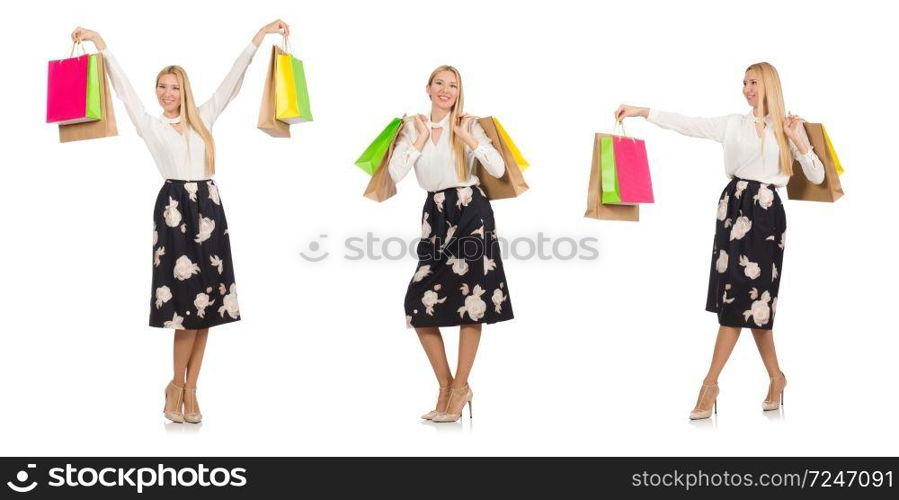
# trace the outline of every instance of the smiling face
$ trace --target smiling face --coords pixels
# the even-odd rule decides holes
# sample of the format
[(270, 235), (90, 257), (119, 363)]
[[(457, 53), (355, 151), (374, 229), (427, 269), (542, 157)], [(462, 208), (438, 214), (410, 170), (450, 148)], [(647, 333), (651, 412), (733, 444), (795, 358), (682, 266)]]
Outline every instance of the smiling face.
[(455, 73), (449, 70), (441, 71), (436, 74), (427, 88), (427, 92), (433, 104), (437, 107), (447, 111), (451, 111), (457, 100), (459, 95), (459, 84), (458, 79)]
[(181, 103), (181, 86), (176, 75), (167, 72), (159, 77), (156, 88), (156, 93), (158, 101), (167, 114), (171, 115), (175, 115), (179, 114), (179, 110)]
[(750, 69), (745, 73), (743, 81), (743, 94), (750, 106), (757, 108), (761, 99), (764, 95), (764, 86), (759, 72), (754, 69)]

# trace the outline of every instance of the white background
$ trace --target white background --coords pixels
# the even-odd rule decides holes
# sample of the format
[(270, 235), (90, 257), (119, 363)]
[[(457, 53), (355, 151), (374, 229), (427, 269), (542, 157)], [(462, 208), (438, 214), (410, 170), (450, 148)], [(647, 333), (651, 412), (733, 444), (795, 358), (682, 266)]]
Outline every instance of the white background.
[[(899, 453), (895, 313), (895, 122), (897, 73), (886, 48), (898, 45), (893, 19), (878, 3), (772, 2), (412, 2), (234, 2), (230, 3), (124, 6), (116, 2), (23, 3), (1, 22), (9, 43), (1, 85), (4, 100), (0, 314), (1, 454), (20, 455), (892, 455)], [(218, 181), (228, 215), (243, 321), (212, 330), (198, 392), (206, 421), (200, 426), (164, 424), (162, 390), (171, 375), (171, 331), (146, 327), (150, 289), (152, 206), (162, 178), (117, 99), (119, 137), (59, 145), (55, 126), (45, 124), (46, 63), (68, 54), (70, 31), (78, 24), (101, 32), (150, 110), (157, 110), (152, 80), (163, 65), (177, 63), (187, 68), (198, 101), (208, 97), (257, 28), (279, 16), (292, 25), (292, 45), (305, 64), (316, 122), (293, 127), (293, 139), (273, 139), (255, 128), (270, 47), (278, 38), (268, 37), (249, 68), (240, 94), (216, 123)], [(458, 424), (424, 424), (417, 417), (432, 406), (437, 386), (414, 332), (405, 329), (402, 300), (415, 260), (345, 261), (342, 240), (371, 231), (380, 237), (417, 238), (424, 194), (411, 174), (387, 203), (377, 204), (360, 196), (369, 178), (352, 163), (392, 116), (429, 109), (423, 88), (431, 69), (445, 62), (462, 69), (468, 113), (498, 116), (533, 166), (525, 173), (532, 189), (520, 198), (493, 203), (502, 237), (597, 237), (598, 260), (505, 259), (515, 321), (486, 327), (471, 381), (480, 418)], [(717, 421), (687, 422), (712, 350), (718, 322), (704, 307), (716, 201), (726, 182), (718, 144), (684, 137), (632, 118), (627, 131), (647, 141), (657, 203), (644, 209), (639, 224), (583, 219), (594, 131), (610, 131), (614, 107), (623, 102), (704, 116), (748, 111), (740, 91), (744, 67), (761, 59), (780, 69), (788, 110), (826, 124), (843, 161), (845, 197), (836, 204), (787, 202), (789, 233), (775, 338), (788, 384), (784, 414), (759, 410), (769, 381), (747, 330), (722, 376)], [(316, 265), (300, 258), (313, 241), (331, 256)], [(457, 329), (444, 329), (449, 349), (456, 349)]]

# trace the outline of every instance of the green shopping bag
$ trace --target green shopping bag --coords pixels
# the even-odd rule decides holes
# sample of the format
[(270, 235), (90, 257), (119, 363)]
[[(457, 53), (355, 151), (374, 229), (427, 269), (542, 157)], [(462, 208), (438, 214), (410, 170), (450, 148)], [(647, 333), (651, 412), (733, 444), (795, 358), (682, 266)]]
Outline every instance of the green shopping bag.
[(301, 121), (313, 121), (310, 105), (309, 97), (303, 62), (296, 58), (292, 58), (292, 65), (295, 81), (297, 101), (299, 105)]
[(600, 144), (600, 158), (602, 195), (601, 202), (605, 204), (621, 203), (621, 198), (620, 187), (618, 181), (612, 136), (602, 136)]
[(374, 174), (389, 149), (391, 144), (403, 125), (403, 120), (400, 118), (394, 118), (368, 147), (354, 163), (370, 175)]
[(87, 95), (85, 113), (85, 117), (97, 120), (102, 120), (102, 115), (100, 89), (101, 83), (97, 60), (99, 54), (93, 54), (89, 56), (88, 65), (88, 76)]

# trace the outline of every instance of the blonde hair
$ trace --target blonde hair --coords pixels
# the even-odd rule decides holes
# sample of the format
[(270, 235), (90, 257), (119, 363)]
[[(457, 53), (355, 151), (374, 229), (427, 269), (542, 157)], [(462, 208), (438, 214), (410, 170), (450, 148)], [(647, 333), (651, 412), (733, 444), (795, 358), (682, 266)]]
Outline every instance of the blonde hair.
[(457, 121), (457, 117), (463, 113), (464, 105), (464, 96), (461, 76), (459, 72), (455, 67), (448, 65), (441, 65), (432, 72), (428, 80), (428, 87), (430, 87), (436, 77), (440, 72), (447, 71), (451, 72), (455, 75), (458, 86), (458, 96), (450, 112), (449, 125), (449, 139), (451, 143), (457, 176), (459, 180), (464, 181), (468, 179), (468, 172), (465, 160), (464, 146), (464, 142), (454, 133), (453, 128)]
[(181, 90), (180, 115), (183, 123), (192, 128), (200, 135), (205, 144), (205, 173), (210, 176), (215, 173), (215, 146), (214, 141), (210, 132), (201, 119), (193, 97), (188, 77), (185, 71), (182, 67), (175, 65), (171, 65), (163, 68), (158, 74), (156, 80), (157, 87), (161, 77), (166, 74), (171, 74), (176, 77)]
[(749, 66), (746, 71), (754, 70), (758, 73), (763, 84), (759, 94), (759, 103), (762, 113), (771, 117), (774, 129), (774, 133), (779, 149), (781, 174), (792, 175), (793, 159), (784, 130), (785, 108), (780, 78), (775, 67), (768, 62), (759, 62)]

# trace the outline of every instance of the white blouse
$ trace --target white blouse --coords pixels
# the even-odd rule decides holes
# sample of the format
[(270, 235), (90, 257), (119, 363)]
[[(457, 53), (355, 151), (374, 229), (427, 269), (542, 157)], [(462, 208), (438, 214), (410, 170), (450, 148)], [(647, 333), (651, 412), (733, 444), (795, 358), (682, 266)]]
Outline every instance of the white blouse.
[[(140, 100), (111, 51), (107, 48), (102, 51), (110, 79), (117, 95), (123, 102), (130, 118), (136, 128), (138, 135), (143, 138), (154, 159), (161, 174), (165, 179), (190, 180), (205, 180), (209, 178), (205, 171), (205, 144), (201, 136), (189, 127), (186, 122), (182, 124), (186, 130), (186, 136), (178, 132), (163, 115), (153, 116), (146, 112)], [(199, 116), (210, 131), (217, 118), (227, 105), (238, 93), (245, 73), (257, 49), (256, 45), (251, 42), (242, 52), (223, 81), (210, 99), (198, 107)]]
[(479, 161), (489, 174), (495, 177), (501, 177), (505, 171), (505, 165), (502, 156), (491, 143), (482, 126), (476, 121), (472, 122), (472, 136), (479, 145), (473, 151), (468, 145), (464, 146), (468, 176), (467, 180), (460, 181), (456, 173), (452, 149), (449, 139), (450, 123), (448, 113), (439, 123), (427, 122), (428, 128), (443, 128), (436, 145), (430, 137), (420, 152), (414, 145), (418, 135), (413, 118), (407, 118), (403, 126), (388, 166), (390, 174), (395, 184), (402, 180), (413, 166), (420, 186), (429, 192), (433, 192), (449, 188), (479, 185), (479, 179), (474, 173), (474, 162)]
[[(648, 121), (667, 129), (673, 130), (685, 135), (715, 140), (723, 145), (725, 169), (728, 176), (771, 184), (781, 187), (788, 183), (790, 177), (780, 172), (780, 156), (779, 146), (774, 135), (773, 120), (769, 117), (765, 117), (764, 139), (759, 138), (755, 125), (755, 118), (751, 111), (747, 115), (734, 114), (711, 118), (689, 117), (674, 113), (651, 109), (648, 114)], [(803, 155), (788, 137), (787, 141), (793, 157), (799, 162), (805, 175), (811, 183), (820, 184), (824, 179), (824, 166), (813, 150), (802, 127), (801, 132), (809, 149), (807, 153)]]

